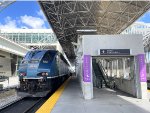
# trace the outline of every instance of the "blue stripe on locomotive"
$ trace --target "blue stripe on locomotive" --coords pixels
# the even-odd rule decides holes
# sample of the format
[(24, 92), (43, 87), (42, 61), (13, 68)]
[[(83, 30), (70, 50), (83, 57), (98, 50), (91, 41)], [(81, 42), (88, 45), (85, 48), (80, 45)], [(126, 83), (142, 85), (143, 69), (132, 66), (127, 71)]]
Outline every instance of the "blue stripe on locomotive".
[(36, 50), (34, 51), (29, 51), (26, 55), (19, 67), (19, 73), (23, 73), (22, 72), (26, 74), (27, 75), (22, 78), (39, 78), (41, 73), (43, 72), (48, 73), (48, 76), (46, 77), (51, 77), (58, 76), (58, 70), (56, 61), (56, 57), (57, 51), (53, 50)]

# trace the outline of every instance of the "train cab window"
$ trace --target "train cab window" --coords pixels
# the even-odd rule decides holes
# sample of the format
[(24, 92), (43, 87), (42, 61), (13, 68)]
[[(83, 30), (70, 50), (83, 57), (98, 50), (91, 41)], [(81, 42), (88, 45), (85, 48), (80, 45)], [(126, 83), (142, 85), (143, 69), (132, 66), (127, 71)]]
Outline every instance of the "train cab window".
[(43, 61), (47, 61), (51, 60), (51, 57), (49, 53), (46, 53), (43, 58)]
[(37, 52), (32, 52), (31, 57), (32, 60), (37, 60), (41, 59), (42, 55), (43, 55), (43, 51), (35, 51)]
[(24, 60), (29, 58), (29, 55), (32, 53), (30, 52), (29, 52), (25, 55)]

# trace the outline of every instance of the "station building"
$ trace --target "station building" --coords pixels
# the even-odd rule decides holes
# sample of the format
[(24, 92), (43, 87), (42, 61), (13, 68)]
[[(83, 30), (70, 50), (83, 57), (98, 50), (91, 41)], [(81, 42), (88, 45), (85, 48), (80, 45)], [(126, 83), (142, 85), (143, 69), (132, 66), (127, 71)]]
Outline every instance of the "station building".
[(105, 85), (109, 85), (109, 87), (116, 87), (122, 91), (126, 92), (138, 98), (143, 98), (141, 99), (147, 98), (147, 86), (146, 71), (146, 67), (144, 53), (144, 47), (142, 41), (142, 35), (83, 35), (78, 39), (77, 60), (77, 65), (76, 72), (78, 72), (77, 75), (79, 77), (83, 94), (85, 99), (89, 99), (93, 98), (93, 87), (102, 87), (102, 79), (104, 79)]
[(147, 78), (148, 84), (148, 89), (150, 85), (149, 86), (150, 82), (150, 23), (138, 22), (136, 22), (134, 23), (124, 30), (121, 34), (140, 34), (144, 36), (140, 38), (143, 38), (143, 42), (145, 55), (146, 61), (145, 59), (146, 65)]
[(134, 22), (134, 23), (125, 29), (121, 34), (142, 34), (143, 36), (147, 35), (150, 31), (150, 23), (138, 22)]
[[(1, 29), (0, 31), (0, 35), (8, 39), (13, 41), (14, 42), (18, 43), (28, 48), (35, 48), (42, 49), (46, 49), (50, 48), (59, 49), (58, 46), (59, 48), (59, 43), (55, 35), (51, 29)], [(56, 46), (58, 47), (55, 47)]]
[[(147, 44), (143, 43), (143, 39), (142, 35), (137, 35), (136, 30), (132, 29), (127, 30), (128, 33), (134, 30), (136, 34), (128, 35), (124, 34), (120, 35), (120, 33), (134, 22), (150, 8), (150, 1), (63, 1), (38, 1), (38, 2), (46, 17), (49, 23), (52, 27), (63, 49), (70, 60), (76, 61), (76, 76), (72, 76), (45, 102), (37, 112), (42, 113), (48, 112), (56, 113), (60, 112), (64, 113), (68, 113), (72, 112), (77, 113), (98, 113), (96, 112), (110, 113), (114, 112), (117, 113), (124, 112), (149, 113), (149, 103), (143, 100), (148, 98), (147, 93), (147, 86), (146, 59), (144, 50), (147, 45), (147, 52), (149, 58), (149, 39), (146, 40)], [(22, 50), (28, 51), (28, 49), (33, 48), (44, 49), (51, 48), (49, 44), (51, 42), (49, 38), (53, 38), (55, 43), (55, 36), (50, 37), (49, 32), (42, 31), (33, 31), (26, 29), (23, 31), (1, 31), (2, 36), (9, 40), (16, 44), (20, 43), (17, 47), (23, 46)], [(137, 25), (136, 28), (139, 28), (139, 33), (145, 33), (144, 29), (149, 29), (149, 27), (141, 26)], [(122, 92), (122, 95), (120, 96), (118, 92)], [(11, 49), (8, 43), (7, 46)]]

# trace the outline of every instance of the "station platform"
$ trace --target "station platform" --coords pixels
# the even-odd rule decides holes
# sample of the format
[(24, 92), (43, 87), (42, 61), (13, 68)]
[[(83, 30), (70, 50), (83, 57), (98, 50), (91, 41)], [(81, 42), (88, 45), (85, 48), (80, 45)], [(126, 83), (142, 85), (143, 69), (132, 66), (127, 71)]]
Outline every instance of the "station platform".
[[(85, 100), (83, 97), (82, 91), (81, 90), (80, 85), (77, 79), (72, 77), (68, 82), (65, 86), (64, 90), (62, 90), (64, 88), (60, 88), (55, 92), (57, 93), (54, 97), (50, 97), (39, 109), (36, 113), (79, 113), (150, 113), (150, 102), (147, 100), (138, 99), (133, 97), (129, 95), (119, 91), (115, 91), (110, 89), (105, 88), (101, 89), (94, 88), (94, 98), (91, 100)], [(58, 97), (57, 99), (52, 99), (55, 98)], [(46, 112), (42, 110), (44, 110), (45, 108)]]

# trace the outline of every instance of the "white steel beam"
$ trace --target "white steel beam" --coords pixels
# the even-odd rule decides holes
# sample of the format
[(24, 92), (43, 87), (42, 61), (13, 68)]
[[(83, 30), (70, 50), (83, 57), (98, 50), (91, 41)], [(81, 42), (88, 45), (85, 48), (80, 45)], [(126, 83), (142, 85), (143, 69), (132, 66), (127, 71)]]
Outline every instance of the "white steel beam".
[(16, 55), (23, 56), (30, 50), (28, 49), (27, 48), (20, 45), (5, 38), (1, 36), (0, 37), (0, 50), (5, 51), (9, 53), (15, 54)]

